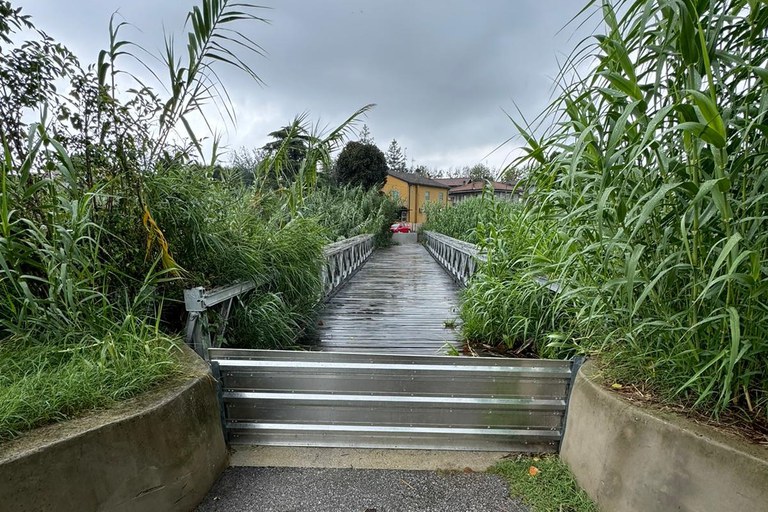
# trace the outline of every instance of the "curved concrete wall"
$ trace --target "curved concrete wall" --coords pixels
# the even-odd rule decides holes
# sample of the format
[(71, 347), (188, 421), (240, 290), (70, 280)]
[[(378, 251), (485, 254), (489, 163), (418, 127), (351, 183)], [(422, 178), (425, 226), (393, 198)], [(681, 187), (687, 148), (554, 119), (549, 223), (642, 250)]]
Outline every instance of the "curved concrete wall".
[(0, 511), (55, 511), (59, 512), (116, 511), (191, 511), (201, 501), (227, 464), (227, 452), (222, 433), (214, 382), (203, 362), (198, 359), (189, 363), (193, 376), (184, 381), (126, 402), (116, 409), (102, 412), (83, 418), (39, 429), (0, 447)]
[(565, 435), (560, 455), (572, 470), (578, 482), (597, 503), (601, 510), (615, 512), (663, 511), (718, 512), (733, 511), (768, 512), (768, 448), (748, 443), (675, 415), (638, 408), (594, 382), (594, 365), (586, 364), (578, 376), (572, 394)]

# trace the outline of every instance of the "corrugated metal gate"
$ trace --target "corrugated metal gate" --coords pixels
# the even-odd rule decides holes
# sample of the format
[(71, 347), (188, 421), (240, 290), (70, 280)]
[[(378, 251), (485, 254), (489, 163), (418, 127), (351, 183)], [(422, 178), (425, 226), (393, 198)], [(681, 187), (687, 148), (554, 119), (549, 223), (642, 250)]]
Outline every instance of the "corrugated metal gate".
[(558, 450), (564, 427), (568, 398), (578, 362), (557, 360), (486, 358), (256, 350), (210, 349), (212, 367), (221, 384), (221, 396), (226, 434), (230, 443), (269, 445), (517, 451), (541, 452)]

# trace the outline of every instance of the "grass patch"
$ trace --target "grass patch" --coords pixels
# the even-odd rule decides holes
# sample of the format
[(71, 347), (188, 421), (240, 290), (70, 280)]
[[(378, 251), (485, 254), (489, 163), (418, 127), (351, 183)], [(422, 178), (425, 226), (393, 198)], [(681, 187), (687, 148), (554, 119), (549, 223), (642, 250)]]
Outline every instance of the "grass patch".
[(585, 492), (579, 487), (569, 469), (557, 456), (530, 457), (521, 455), (513, 459), (504, 461), (491, 468), (490, 472), (500, 475), (508, 481), (511, 495), (521, 498), (525, 503), (531, 507), (533, 512), (597, 512), (597, 507)]
[(88, 411), (109, 407), (120, 401), (140, 394), (182, 372), (177, 359), (175, 340), (156, 332), (139, 337), (123, 330), (113, 333), (105, 333), (97, 339), (83, 333), (83, 341), (78, 343), (36, 343), (25, 340), (9, 339), (0, 344), (0, 442), (7, 441), (30, 429), (79, 416)]

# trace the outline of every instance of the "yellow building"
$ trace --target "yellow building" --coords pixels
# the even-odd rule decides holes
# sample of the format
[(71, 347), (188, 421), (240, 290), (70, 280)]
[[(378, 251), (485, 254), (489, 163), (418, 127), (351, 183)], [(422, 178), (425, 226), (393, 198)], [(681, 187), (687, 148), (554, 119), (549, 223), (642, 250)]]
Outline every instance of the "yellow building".
[(408, 173), (393, 171), (389, 171), (382, 191), (401, 204), (402, 208), (400, 221), (420, 224), (426, 221), (425, 207), (426, 203), (436, 203), (447, 206), (449, 186), (416, 173)]

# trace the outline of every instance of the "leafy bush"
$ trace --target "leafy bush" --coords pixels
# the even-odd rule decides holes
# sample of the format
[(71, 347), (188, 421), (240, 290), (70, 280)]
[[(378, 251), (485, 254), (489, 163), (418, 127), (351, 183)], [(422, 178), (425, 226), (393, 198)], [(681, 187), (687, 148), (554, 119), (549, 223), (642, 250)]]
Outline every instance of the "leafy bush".
[(226, 183), (213, 179), (207, 170), (188, 166), (175, 166), (145, 177), (145, 194), (148, 202), (153, 205), (153, 218), (162, 228), (175, 260), (183, 271), (183, 281), (179, 286), (217, 286), (245, 280), (265, 282), (273, 271), (266, 260), (268, 249), (264, 244), (270, 235), (269, 214), (257, 205), (251, 191), (243, 186), (230, 186)]
[(242, 281), (254, 281), (257, 285), (255, 290), (242, 299), (243, 310), (235, 308), (236, 318), (228, 326), (225, 338), (229, 344), (267, 348), (287, 347), (296, 341), (305, 327), (312, 323), (322, 292), (320, 273), (323, 246), (329, 241), (314, 219), (295, 218), (282, 225), (284, 218), (279, 198), (259, 195), (253, 188), (212, 179), (209, 171), (183, 166), (156, 173), (146, 181), (147, 196), (154, 206), (154, 219), (165, 228), (166, 239), (182, 272), (180, 278), (165, 286), (166, 296), (180, 297), (182, 288), (197, 286), (215, 287)]
[(350, 141), (342, 150), (336, 162), (335, 169), (336, 178), (341, 185), (348, 186), (359, 186), (365, 189), (380, 189), (386, 180), (388, 168), (384, 154), (375, 144)]
[[(94, 205), (105, 198), (36, 175), (33, 171), (45, 135), (32, 132), (28, 156), (19, 168), (9, 167), (9, 150), (0, 165), (0, 407), (0, 440), (9, 439), (24, 430), (53, 421), (71, 417), (91, 408), (101, 407), (143, 391), (176, 373), (178, 369), (174, 356), (176, 338), (162, 334), (152, 318), (158, 305), (153, 291), (165, 275), (151, 267), (144, 278), (129, 275), (112, 265), (105, 241), (115, 238), (93, 221)], [(70, 174), (75, 171), (61, 153), (60, 173)]]

